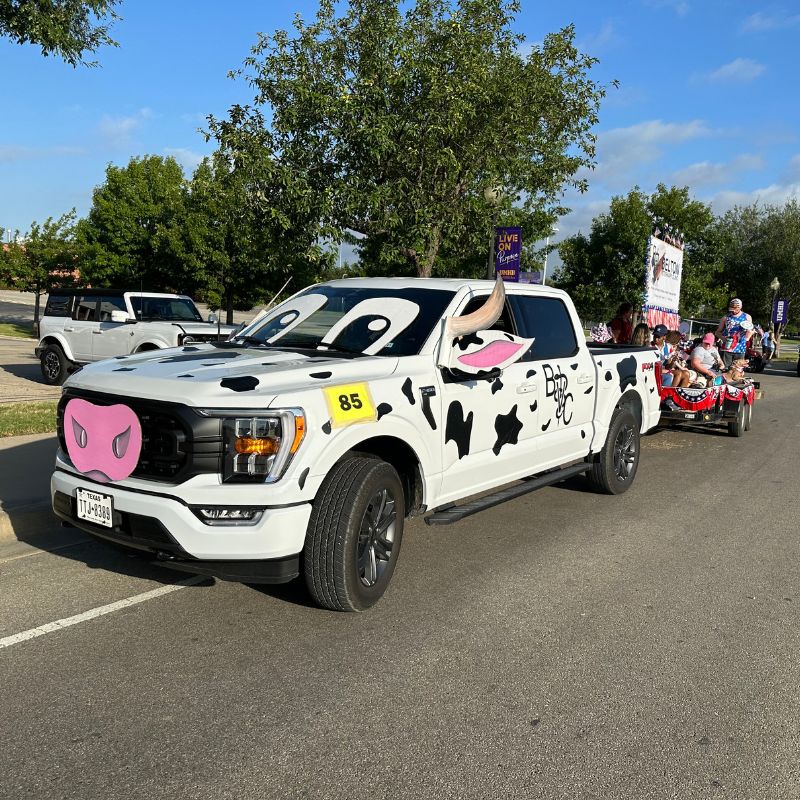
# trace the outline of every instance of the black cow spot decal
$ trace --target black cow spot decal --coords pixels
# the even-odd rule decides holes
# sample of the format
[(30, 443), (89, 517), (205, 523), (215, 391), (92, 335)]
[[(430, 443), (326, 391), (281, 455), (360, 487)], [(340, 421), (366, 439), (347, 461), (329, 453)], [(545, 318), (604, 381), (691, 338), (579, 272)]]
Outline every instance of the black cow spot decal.
[(504, 333), (505, 339), (506, 337), (509, 341), (513, 341), (513, 336), (510, 336), (512, 335), (506, 333), (505, 335)]
[(237, 392), (251, 391), (259, 385), (259, 380), (253, 376), (240, 376), (242, 377), (225, 378), (220, 381), (220, 386), (223, 388), (227, 388)]
[(332, 428), (330, 419), (327, 422), (322, 425), (322, 430), (326, 435), (331, 433)]
[(584, 439), (586, 438), (586, 434), (584, 430), (581, 430), (581, 438)]
[(597, 363), (598, 366), (601, 367), (602, 367), (602, 362), (598, 360)]
[(496, 417), (494, 426), (497, 434), (497, 439), (492, 449), (494, 454), (498, 456), (504, 444), (518, 444), (518, 434), (522, 430), (523, 424), (516, 416), (517, 406), (516, 403), (507, 415), (500, 414)]
[(589, 394), (593, 391), (594, 388), (595, 387), (591, 386), (586, 390), (585, 389), (584, 394), (588, 395)]
[(435, 389), (432, 387), (422, 387), (420, 391), (421, 393), (422, 410), (425, 417), (432, 430), (437, 430), (437, 424), (432, 411), (430, 397), (435, 395)]
[[(180, 354), (161, 359), (160, 358), (159, 363), (180, 363), (201, 360), (214, 359), (218, 361), (237, 358), (242, 354), (234, 351), (223, 351), (215, 353), (210, 353), (205, 351), (186, 354)], [(213, 363), (208, 365), (204, 364), (203, 366), (219, 366), (219, 363)]]
[(176, 377), (180, 378), (194, 378), (194, 375), (190, 374), (183, 374)]
[(526, 378), (529, 378), (534, 376), (538, 373), (535, 369), (531, 369), (526, 372)]
[(472, 344), (478, 345), (483, 344), (484, 340), (475, 333), (464, 335), (459, 338), (454, 340), (452, 345), (453, 347), (458, 346), (461, 351), (465, 350)]
[(655, 388), (653, 387), (654, 388), (650, 388), (649, 391), (651, 394), (655, 392)]
[(647, 384), (648, 382), (648, 376), (649, 375), (645, 374), (644, 379), (644, 383)]
[(537, 410), (538, 406), (538, 400), (535, 400), (533, 404), (530, 405), (530, 409), (533, 413), (534, 412)]
[(550, 425), (552, 421), (552, 419), (551, 419), (546, 423), (541, 426), (542, 431), (546, 431)]
[(407, 377), (402, 386), (402, 391), (411, 405), (415, 405), (416, 401), (413, 392), (413, 388), (411, 378)]
[(492, 382), (491, 390), (492, 396), (498, 391), (502, 389), (503, 383), (499, 377)]
[(303, 471), (299, 477), (298, 481), (299, 487), (302, 490), (304, 487), (307, 477), (311, 468), (307, 467)]
[(380, 403), (377, 408), (377, 420), (380, 420), (382, 416), (389, 414), (393, 409), (391, 405), (387, 403)]
[(312, 373), (310, 375), (311, 378), (320, 379), (326, 379), (332, 376), (332, 372), (328, 371)]
[(577, 370), (579, 365), (577, 364), (579, 363), (574, 363), (576, 364), (571, 364), (570, 367), (573, 370)]
[(120, 367), (122, 368), (117, 368), (112, 371), (117, 372), (123, 372), (134, 371), (135, 369), (136, 368), (126, 367)]
[(637, 372), (637, 364), (635, 356), (631, 355), (617, 364), (617, 369), (620, 381), (620, 392), (624, 391), (627, 386), (635, 386), (637, 382), (636, 374)]
[(604, 377), (606, 381), (610, 381), (613, 379), (613, 375), (610, 371), (606, 371)]
[(463, 414), (463, 407), (459, 401), (454, 401), (448, 408), (445, 433), (445, 442), (454, 441), (457, 447), (458, 455), (459, 460), (469, 453), (471, 434), (473, 419), (473, 412), (470, 412), (465, 418)]
[(123, 360), (128, 358), (128, 356), (117, 356), (113, 358), (116, 360)]

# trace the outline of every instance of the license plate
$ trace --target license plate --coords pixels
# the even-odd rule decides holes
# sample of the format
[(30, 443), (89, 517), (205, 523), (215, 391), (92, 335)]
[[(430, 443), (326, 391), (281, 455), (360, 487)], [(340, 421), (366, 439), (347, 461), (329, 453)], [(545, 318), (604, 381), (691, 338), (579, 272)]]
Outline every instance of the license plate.
[(77, 508), (77, 515), (79, 519), (101, 525), (109, 528), (113, 527), (113, 504), (111, 496), (77, 488), (76, 494)]

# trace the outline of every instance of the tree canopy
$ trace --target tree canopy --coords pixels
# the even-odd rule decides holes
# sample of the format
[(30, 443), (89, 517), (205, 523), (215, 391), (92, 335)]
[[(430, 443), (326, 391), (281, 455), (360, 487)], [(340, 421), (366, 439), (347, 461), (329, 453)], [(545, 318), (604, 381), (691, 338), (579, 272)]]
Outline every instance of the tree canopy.
[[(595, 60), (577, 51), (571, 26), (545, 37), (542, 44), (527, 47), (511, 27), (520, 4), (501, 0), (351, 0), (341, 16), (333, 0), (322, 0), (313, 23), (297, 18), (293, 35), (285, 31), (261, 36), (241, 72), (255, 90), (254, 107), (232, 107), (228, 120), (212, 120), (210, 134), (244, 158), (263, 148), (273, 161), (272, 184), (279, 176), (286, 214), (314, 221), (318, 237), (340, 241), (346, 230), (359, 234), (358, 245), (368, 270), (396, 274), (482, 274), (484, 261), (476, 268), (475, 252), (485, 253), (493, 216), (502, 224), (513, 213), (529, 237), (542, 238), (556, 216), (567, 211), (559, 205), (564, 186), (586, 187), (577, 170), (594, 162), (593, 128), (604, 89), (588, 77)], [(487, 198), (485, 190), (502, 187), (497, 209)]]
[(94, 53), (103, 45), (119, 46), (117, 42), (109, 37), (109, 27), (118, 17), (114, 9), (120, 0), (0, 0), (0, 36), (19, 44), (29, 43), (39, 45), (44, 56), (57, 55), (70, 65), (96, 66), (96, 62), (87, 62), (84, 57), (89, 53)]

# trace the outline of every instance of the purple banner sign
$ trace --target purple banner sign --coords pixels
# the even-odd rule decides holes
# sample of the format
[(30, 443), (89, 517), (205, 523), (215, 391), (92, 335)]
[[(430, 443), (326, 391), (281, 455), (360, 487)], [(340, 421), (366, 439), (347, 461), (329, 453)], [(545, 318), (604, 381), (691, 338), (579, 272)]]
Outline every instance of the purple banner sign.
[(786, 323), (788, 316), (788, 301), (784, 298), (776, 298), (773, 303), (772, 316), (772, 322), (776, 325)]
[(520, 271), (522, 240), (521, 227), (495, 227), (495, 272), (505, 281), (511, 281), (518, 282), (520, 277)]

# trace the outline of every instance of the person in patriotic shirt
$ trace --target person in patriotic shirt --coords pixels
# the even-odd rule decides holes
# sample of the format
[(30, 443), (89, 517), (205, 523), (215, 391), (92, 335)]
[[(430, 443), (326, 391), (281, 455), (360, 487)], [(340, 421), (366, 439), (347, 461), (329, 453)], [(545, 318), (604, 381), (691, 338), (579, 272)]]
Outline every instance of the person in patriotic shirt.
[(753, 334), (754, 328), (751, 317), (742, 310), (742, 301), (738, 298), (733, 298), (729, 304), (728, 314), (722, 318), (716, 331), (715, 336), (722, 339), (722, 344), (720, 348), (721, 356), (726, 369), (730, 367), (733, 361), (745, 357), (747, 343)]

